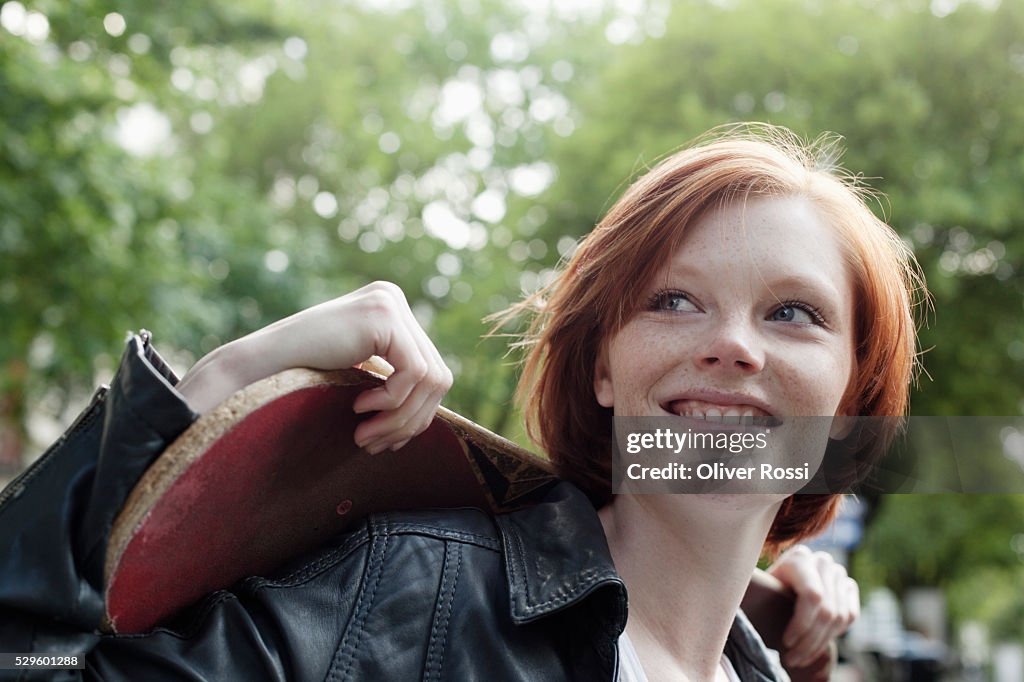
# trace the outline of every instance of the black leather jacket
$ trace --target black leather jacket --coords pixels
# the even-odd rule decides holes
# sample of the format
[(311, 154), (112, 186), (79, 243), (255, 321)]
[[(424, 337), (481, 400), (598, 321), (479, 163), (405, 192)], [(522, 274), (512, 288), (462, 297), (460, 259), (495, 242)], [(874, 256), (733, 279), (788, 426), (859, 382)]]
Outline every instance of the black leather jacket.
[[(87, 669), (61, 672), (0, 670), (0, 679), (213, 680), (615, 680), (618, 637), (626, 624), (626, 589), (614, 569), (598, 518), (583, 494), (568, 483), (556, 486), (542, 505), (494, 519), (472, 508), (379, 514), (312, 554), (295, 560), (272, 576), (248, 578), (231, 589), (214, 593), (166, 626), (143, 635), (101, 635), (97, 629), (103, 614), (102, 569), (111, 524), (133, 485), (156, 456), (197, 417), (173, 388), (177, 380), (143, 336), (132, 336), (110, 389), (100, 389), (87, 409), (47, 453), (0, 494), (0, 652), (74, 654), (86, 657)], [(770, 680), (780, 673), (742, 615), (736, 621), (726, 651), (743, 680)]]

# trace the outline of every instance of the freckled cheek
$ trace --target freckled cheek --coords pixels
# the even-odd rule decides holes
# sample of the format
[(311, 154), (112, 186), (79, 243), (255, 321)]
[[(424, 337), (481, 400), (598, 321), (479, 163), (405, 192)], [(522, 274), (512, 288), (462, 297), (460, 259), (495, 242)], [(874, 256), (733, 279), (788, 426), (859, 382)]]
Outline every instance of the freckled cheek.
[(793, 414), (811, 416), (831, 416), (836, 412), (844, 395), (849, 374), (848, 369), (839, 362), (830, 362), (818, 363), (808, 362), (801, 365), (793, 365), (778, 375), (785, 395), (789, 396), (792, 401)]
[(609, 347), (609, 357), (610, 371), (615, 393), (616, 413), (622, 415), (648, 414), (653, 408), (648, 402), (651, 391), (680, 361), (682, 351), (677, 336), (662, 330), (645, 330), (642, 334), (638, 330), (626, 328), (614, 338)]
[(629, 350), (635, 353), (642, 353), (654, 361), (658, 360), (663, 362), (678, 361), (684, 356), (688, 356), (695, 346), (695, 342), (688, 330), (662, 325), (652, 325), (638, 330), (629, 339)]

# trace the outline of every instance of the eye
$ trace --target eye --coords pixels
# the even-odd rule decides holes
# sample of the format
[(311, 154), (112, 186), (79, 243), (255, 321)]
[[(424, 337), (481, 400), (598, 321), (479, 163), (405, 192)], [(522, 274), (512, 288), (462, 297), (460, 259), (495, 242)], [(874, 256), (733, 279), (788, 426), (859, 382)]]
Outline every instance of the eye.
[(792, 322), (802, 324), (811, 324), (820, 326), (824, 326), (826, 322), (824, 318), (814, 306), (798, 301), (787, 301), (773, 311), (768, 318), (772, 321), (787, 322)]
[(698, 312), (701, 310), (697, 306), (690, 298), (688, 294), (680, 291), (661, 291), (652, 296), (649, 307), (653, 310), (665, 310), (675, 312)]

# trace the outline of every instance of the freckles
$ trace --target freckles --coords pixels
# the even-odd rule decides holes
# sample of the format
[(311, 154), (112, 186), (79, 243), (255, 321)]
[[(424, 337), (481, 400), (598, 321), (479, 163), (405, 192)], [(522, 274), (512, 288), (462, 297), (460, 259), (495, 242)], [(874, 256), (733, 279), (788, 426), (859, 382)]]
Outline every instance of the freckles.
[(812, 386), (809, 386), (809, 377), (803, 375), (801, 371), (790, 367), (782, 370), (775, 373), (775, 378), (782, 390), (781, 394), (795, 397), (798, 403), (805, 400), (816, 393)]
[(629, 333), (618, 335), (615, 344), (619, 353), (628, 354), (634, 358), (645, 357), (653, 361), (677, 354), (686, 347), (686, 342), (681, 339), (677, 330), (661, 325), (651, 327), (647, 326), (631, 329)]
[(848, 372), (843, 371), (842, 363), (832, 359), (816, 361), (814, 356), (805, 353), (801, 358), (802, 362), (791, 358), (784, 362), (776, 357), (769, 383), (774, 383), (781, 396), (788, 396), (789, 403), (795, 414), (810, 416), (830, 416), (838, 407), (846, 388)]
[(820, 364), (820, 370), (813, 373), (806, 371), (803, 386), (796, 389), (804, 396), (809, 414), (812, 410), (817, 416), (828, 416), (835, 413), (839, 406), (847, 387), (849, 376), (849, 369), (840, 362)]

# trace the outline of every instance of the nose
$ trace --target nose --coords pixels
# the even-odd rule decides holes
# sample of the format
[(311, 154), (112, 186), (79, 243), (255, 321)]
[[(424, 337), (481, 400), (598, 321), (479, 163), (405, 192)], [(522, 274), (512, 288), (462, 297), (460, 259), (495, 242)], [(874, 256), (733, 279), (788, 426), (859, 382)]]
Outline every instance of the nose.
[(750, 324), (740, 319), (722, 319), (719, 324), (710, 326), (708, 336), (701, 351), (695, 355), (694, 359), (699, 369), (721, 371), (737, 371), (743, 373), (755, 373), (764, 369), (765, 359), (764, 351), (758, 340), (757, 334)]

